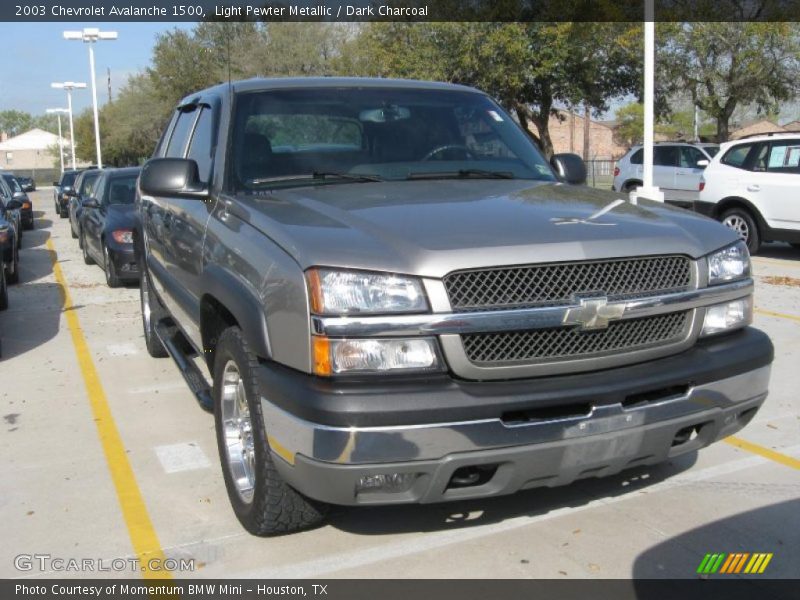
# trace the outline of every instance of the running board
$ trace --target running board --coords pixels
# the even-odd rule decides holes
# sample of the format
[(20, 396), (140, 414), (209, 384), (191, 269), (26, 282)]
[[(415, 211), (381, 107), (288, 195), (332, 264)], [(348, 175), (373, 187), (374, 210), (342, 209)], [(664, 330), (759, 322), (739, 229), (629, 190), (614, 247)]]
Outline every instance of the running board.
[(210, 388), (203, 374), (193, 361), (182, 349), (187, 344), (178, 337), (183, 335), (176, 326), (167, 325), (162, 321), (156, 325), (155, 330), (157, 335), (172, 358), (201, 407), (206, 411), (213, 412), (214, 404)]

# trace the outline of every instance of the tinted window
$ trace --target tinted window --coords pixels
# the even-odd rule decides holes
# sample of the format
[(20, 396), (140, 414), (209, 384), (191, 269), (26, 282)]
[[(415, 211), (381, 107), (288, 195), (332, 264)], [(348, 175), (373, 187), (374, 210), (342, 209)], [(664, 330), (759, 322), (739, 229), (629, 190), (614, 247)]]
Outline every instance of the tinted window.
[(74, 171), (69, 172), (64, 172), (61, 179), (60, 185), (61, 187), (72, 186), (80, 172)]
[(708, 160), (705, 154), (696, 148), (687, 146), (680, 148), (680, 166), (686, 168), (700, 168), (697, 164), (698, 161), (703, 160)]
[(719, 151), (719, 146), (711, 145), (713, 146), (703, 146), (703, 149), (709, 156), (713, 158)]
[(135, 199), (136, 185), (138, 174), (127, 177), (118, 177), (109, 179), (105, 190), (104, 201), (108, 204), (133, 204)]
[(665, 166), (674, 167), (678, 165), (679, 159), (679, 147), (675, 146), (656, 146), (654, 149), (654, 166)]
[(795, 139), (793, 140), (784, 140), (772, 142), (770, 146), (769, 155), (767, 162), (767, 170), (771, 172), (796, 173), (800, 173), (800, 140)]
[(84, 174), (82, 180), (80, 184), (79, 193), (84, 196), (91, 196), (94, 189), (94, 185), (98, 179), (100, 175), (100, 171), (92, 171)]
[(212, 162), (212, 149), (213, 115), (212, 110), (206, 107), (202, 109), (201, 113), (193, 134), (187, 157), (196, 161), (198, 165), (199, 174), (201, 181), (208, 182), (210, 178)]
[(754, 144), (744, 144), (735, 146), (726, 152), (726, 154), (722, 157), (721, 162), (724, 164), (735, 167), (742, 168), (753, 145)]
[(95, 198), (99, 199), (103, 198), (103, 192), (107, 178), (104, 174), (101, 174), (95, 182), (94, 187), (94, 194), (93, 194)]
[(21, 187), (17, 181), (16, 178), (11, 175), (5, 174), (3, 176), (8, 186), (12, 192), (20, 192), (22, 191)]
[(170, 157), (183, 157), (186, 146), (196, 116), (196, 112), (193, 107), (190, 111), (181, 111), (172, 134), (166, 151), (165, 156)]
[(386, 88), (322, 88), (279, 90), (239, 94), (234, 117), (232, 164), (235, 184), (244, 189), (278, 185), (283, 186), (340, 183), (342, 179), (313, 177), (314, 172), (335, 172), (405, 181), (409, 177), (452, 178), (471, 171), (497, 171), (509, 177), (553, 181), (554, 175), (547, 162), (529, 138), (501, 108), (484, 95), (453, 90)]
[(643, 164), (643, 149), (640, 148), (632, 155), (630, 160), (631, 164)]

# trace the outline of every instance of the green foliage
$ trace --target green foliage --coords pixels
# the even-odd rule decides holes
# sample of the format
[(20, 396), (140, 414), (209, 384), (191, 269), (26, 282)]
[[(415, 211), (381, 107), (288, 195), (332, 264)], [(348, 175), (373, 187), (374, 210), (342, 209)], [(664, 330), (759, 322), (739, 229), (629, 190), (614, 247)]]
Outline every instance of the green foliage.
[(17, 110), (6, 110), (0, 112), (0, 131), (4, 131), (11, 137), (18, 135), (27, 131), (34, 126), (34, 119), (29, 113)]
[[(615, 133), (616, 138), (622, 145), (631, 146), (642, 143), (644, 132), (644, 109), (643, 104), (634, 102), (620, 107), (615, 114), (617, 125)], [(655, 133), (664, 135), (669, 139), (693, 140), (694, 136), (694, 113), (691, 109), (682, 111), (674, 111), (661, 117), (654, 127)], [(705, 138), (714, 135), (715, 125), (710, 121), (704, 120), (701, 112), (698, 135)]]
[(736, 23), (699, 22), (695, 23), (664, 23), (660, 25), (658, 35), (660, 42), (658, 56), (659, 79), (662, 83), (662, 94), (689, 93), (694, 104), (716, 120), (719, 140), (724, 141), (728, 139), (730, 119), (737, 107), (752, 104), (761, 112), (776, 111), (779, 103), (793, 98), (797, 94), (800, 69), (800, 48), (797, 23), (740, 22)]

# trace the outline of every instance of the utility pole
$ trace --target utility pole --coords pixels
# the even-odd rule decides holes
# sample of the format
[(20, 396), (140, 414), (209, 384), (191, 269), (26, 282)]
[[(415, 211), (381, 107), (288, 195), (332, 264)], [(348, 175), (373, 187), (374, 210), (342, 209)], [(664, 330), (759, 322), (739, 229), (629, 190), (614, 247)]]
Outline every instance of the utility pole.
[(107, 67), (107, 83), (108, 99), (109, 105), (112, 101), (111, 75), (110, 68), (110, 67)]

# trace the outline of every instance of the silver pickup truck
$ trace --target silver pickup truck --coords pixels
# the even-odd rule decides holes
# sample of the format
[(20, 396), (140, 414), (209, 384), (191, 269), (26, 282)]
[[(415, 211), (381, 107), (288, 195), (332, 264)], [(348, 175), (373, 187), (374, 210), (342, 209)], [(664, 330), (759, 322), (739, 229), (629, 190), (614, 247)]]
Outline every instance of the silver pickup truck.
[(246, 530), (261, 535), (294, 531), (321, 523), (327, 505), (422, 503), (489, 497), (611, 474), (699, 449), (744, 427), (765, 400), (774, 348), (765, 334), (752, 328), (753, 290), (748, 252), (733, 231), (711, 220), (673, 207), (584, 187), (585, 167), (576, 155), (557, 155), (549, 162), (503, 108), (479, 90), (453, 85), (390, 79), (248, 79), (188, 95), (179, 105), (154, 154), (141, 173), (137, 200), (141, 223), (134, 237), (142, 272), (141, 299), (145, 340), (151, 356), (172, 356), (201, 405), (214, 412), (222, 469), (233, 509)]

